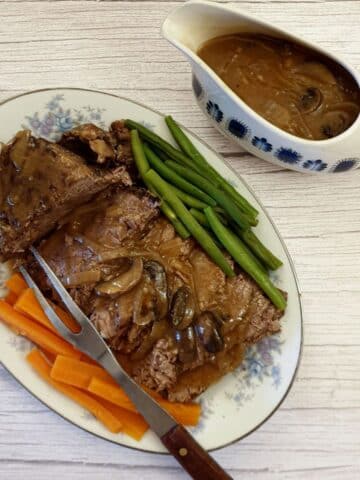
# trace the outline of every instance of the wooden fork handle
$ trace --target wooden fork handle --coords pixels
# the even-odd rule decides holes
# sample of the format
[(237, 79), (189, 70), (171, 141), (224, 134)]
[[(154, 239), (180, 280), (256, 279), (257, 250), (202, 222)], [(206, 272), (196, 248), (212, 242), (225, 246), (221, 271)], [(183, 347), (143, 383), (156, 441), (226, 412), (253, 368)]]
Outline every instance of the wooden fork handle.
[(169, 451), (189, 474), (194, 480), (232, 480), (232, 477), (227, 474), (221, 467), (195, 440), (185, 429), (184, 427), (177, 425), (161, 438), (162, 441)]

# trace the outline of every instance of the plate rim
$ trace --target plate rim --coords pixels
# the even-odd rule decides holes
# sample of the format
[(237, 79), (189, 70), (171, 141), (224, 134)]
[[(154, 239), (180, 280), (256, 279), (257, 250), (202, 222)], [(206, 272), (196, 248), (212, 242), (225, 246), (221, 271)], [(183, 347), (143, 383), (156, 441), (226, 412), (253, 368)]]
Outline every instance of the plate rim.
[[(300, 324), (300, 345), (295, 368), (288, 386), (286, 390), (279, 401), (267, 416), (250, 430), (244, 434), (224, 444), (214, 448), (207, 449), (207, 451), (212, 452), (218, 451), (234, 444), (244, 439), (264, 425), (275, 413), (281, 406), (290, 393), (297, 376), (301, 362), (302, 362), (304, 337), (304, 325), (302, 299), (302, 295), (299, 282), (294, 263), (286, 245), (277, 227), (258, 196), (239, 173), (235, 170), (225, 157), (224, 157), (209, 145), (196, 134), (180, 123), (178, 124), (206, 148), (216, 155), (232, 172), (244, 185), (247, 190), (251, 193), (259, 204), (263, 212), (266, 216), (275, 232), (287, 257), (294, 279), (299, 302)], [(109, 438), (105, 438), (99, 434), (92, 431), (68, 418), (61, 413), (55, 410), (21, 381), (1, 360), (0, 363), (7, 372), (29, 393), (51, 411), (72, 425), (100, 439), (122, 447), (136, 451), (152, 454), (167, 455), (171, 454), (168, 452), (158, 452), (134, 446), (123, 444)], [(166, 115), (159, 111), (140, 102), (127, 97), (95, 89), (76, 87), (53, 87), (37, 89), (15, 95), (0, 102), (0, 108), (4, 105), (19, 98), (43, 92), (60, 91), (77, 91), (100, 94), (120, 99), (137, 105), (154, 113), (164, 118)]]

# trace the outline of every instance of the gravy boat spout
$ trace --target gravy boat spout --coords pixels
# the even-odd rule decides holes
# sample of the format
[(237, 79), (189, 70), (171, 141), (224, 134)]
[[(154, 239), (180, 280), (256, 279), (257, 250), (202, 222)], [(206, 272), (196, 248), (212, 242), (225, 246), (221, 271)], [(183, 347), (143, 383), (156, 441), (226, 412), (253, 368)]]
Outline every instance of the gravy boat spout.
[(315, 54), (325, 56), (345, 68), (355, 80), (356, 84), (360, 86), (360, 76), (358, 72), (335, 55), (318, 46), (242, 11), (238, 7), (201, 0), (193, 0), (180, 6), (170, 13), (162, 25), (162, 35), (186, 56), (192, 67), (192, 86), (197, 102), (206, 116), (220, 132), (256, 156), (280, 166), (305, 173), (337, 173), (357, 169), (360, 165), (360, 117), (347, 129), (335, 137), (323, 140), (311, 140), (295, 136), (277, 127), (262, 117), (252, 109), (226, 85), (223, 81), (196, 53), (205, 42), (218, 36), (236, 33), (246, 33), (261, 34), (284, 39), (313, 50)]

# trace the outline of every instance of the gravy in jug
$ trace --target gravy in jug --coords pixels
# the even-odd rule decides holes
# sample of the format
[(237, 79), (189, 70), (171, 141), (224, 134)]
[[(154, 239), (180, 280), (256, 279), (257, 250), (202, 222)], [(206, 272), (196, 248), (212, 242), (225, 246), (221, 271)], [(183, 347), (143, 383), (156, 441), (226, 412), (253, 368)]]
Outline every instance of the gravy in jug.
[(199, 56), (247, 105), (264, 118), (276, 126), (296, 136), (312, 140), (323, 140), (339, 135), (352, 125), (359, 113), (360, 107), (359, 87), (350, 73), (339, 64), (312, 50), (289, 41), (258, 34), (243, 34), (239, 33), (217, 37), (205, 43), (198, 51)]

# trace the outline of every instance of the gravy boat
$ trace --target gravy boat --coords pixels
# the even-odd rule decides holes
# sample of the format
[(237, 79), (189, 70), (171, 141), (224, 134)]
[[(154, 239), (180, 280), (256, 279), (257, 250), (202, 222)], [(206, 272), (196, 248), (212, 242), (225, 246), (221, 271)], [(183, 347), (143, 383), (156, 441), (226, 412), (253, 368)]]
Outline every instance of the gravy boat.
[(354, 78), (358, 85), (360, 84), (360, 75), (340, 58), (318, 46), (306, 41), (240, 10), (234, 6), (199, 0), (195, 0), (186, 3), (172, 11), (162, 25), (162, 35), (187, 57), (192, 67), (192, 86), (197, 101), (201, 109), (219, 131), (256, 156), (280, 166), (305, 173), (339, 173), (360, 167), (360, 115), (350, 127), (338, 136), (324, 140), (310, 140), (297, 137), (282, 130), (261, 117), (236, 95), (196, 53), (200, 46), (208, 40), (221, 35), (243, 32), (259, 33), (286, 39), (307, 47), (328, 57), (343, 66)]

